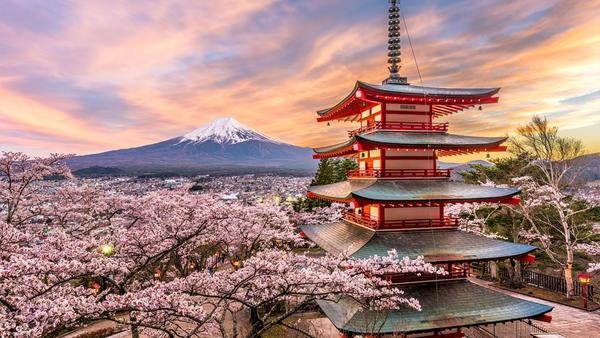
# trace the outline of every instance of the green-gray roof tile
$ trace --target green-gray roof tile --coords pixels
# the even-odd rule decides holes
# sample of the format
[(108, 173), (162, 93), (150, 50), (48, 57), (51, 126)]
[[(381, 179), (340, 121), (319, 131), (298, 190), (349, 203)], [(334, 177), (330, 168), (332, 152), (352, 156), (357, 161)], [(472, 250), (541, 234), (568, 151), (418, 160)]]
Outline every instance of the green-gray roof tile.
[(509, 188), (502, 188), (470, 184), (460, 182), (448, 181), (413, 180), (350, 180), (342, 182), (326, 185), (311, 186), (308, 190), (312, 193), (322, 197), (326, 197), (337, 200), (350, 200), (353, 196), (370, 200), (383, 201), (412, 202), (425, 201), (459, 201), (464, 202), (494, 200), (502, 198), (508, 198), (519, 193), (519, 189)]
[(457, 135), (444, 133), (407, 132), (397, 131), (378, 131), (372, 133), (354, 136), (343, 142), (332, 145), (313, 149), (315, 153), (326, 153), (342, 149), (348, 147), (357, 141), (364, 141), (384, 145), (389, 145), (395, 147), (410, 147), (425, 148), (430, 147), (440, 149), (460, 146), (461, 147), (481, 147), (498, 145), (506, 141), (506, 137), (484, 137)]
[(372, 231), (365, 228), (344, 222), (337, 222), (328, 224), (314, 225), (305, 225), (301, 227), (306, 236), (327, 252), (338, 254), (344, 252), (356, 258), (367, 258), (375, 255), (384, 256), (393, 248), (402, 257), (416, 258), (418, 256), (423, 256), (427, 262), (453, 262), (487, 260), (491, 260), (524, 255), (536, 249), (534, 246), (493, 239), (456, 229), (442, 230), (400, 231), (389, 232), (381, 231)]
[(353, 96), (359, 88), (364, 88), (391, 94), (403, 94), (411, 96), (419, 95), (420, 96), (425, 95), (435, 97), (466, 97), (478, 97), (491, 96), (497, 93), (501, 88), (449, 88), (433, 87), (415, 86), (407, 84), (406, 85), (384, 84), (380, 85), (376, 84), (371, 84), (361, 81), (357, 81), (354, 87), (350, 93), (335, 106), (317, 111), (317, 114), (323, 116), (333, 109)]
[(405, 308), (389, 312), (378, 312), (362, 308), (360, 304), (351, 298), (342, 298), (337, 301), (318, 301), (319, 306), (336, 327), (341, 330), (354, 333), (410, 333), (489, 324), (535, 317), (551, 311), (553, 307), (509, 296), (471, 283), (467, 281), (453, 281), (400, 287), (405, 291), (406, 296), (418, 299), (422, 307), (421, 311)]

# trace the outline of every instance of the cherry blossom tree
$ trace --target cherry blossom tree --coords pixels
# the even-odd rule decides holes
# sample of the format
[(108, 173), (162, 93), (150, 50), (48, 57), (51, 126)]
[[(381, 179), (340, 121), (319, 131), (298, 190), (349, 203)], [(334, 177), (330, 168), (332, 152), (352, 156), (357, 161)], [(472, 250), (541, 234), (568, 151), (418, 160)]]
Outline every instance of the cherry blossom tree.
[(70, 178), (71, 172), (64, 162), (69, 156), (63, 155), (53, 154), (46, 158), (30, 158), (23, 153), (13, 152), (2, 152), (0, 159), (0, 204), (2, 205), (4, 218), (7, 223), (18, 224), (25, 223), (31, 220), (40, 214), (40, 209), (43, 205), (45, 201), (39, 199), (45, 195), (41, 192), (48, 187), (39, 182), (45, 178), (51, 176)]
[(55, 182), (43, 180), (49, 176), (71, 177), (63, 162), (66, 157), (54, 155), (46, 159), (29, 158), (21, 154), (5, 153), (1, 159), (2, 208), (0, 229), (0, 331), (15, 337), (53, 336), (100, 319), (108, 320), (129, 326), (133, 337), (138, 337), (142, 331), (151, 335), (172, 337), (201, 335), (243, 337), (257, 337), (277, 325), (290, 326), (287, 319), (318, 299), (334, 299), (341, 295), (353, 297), (373, 309), (393, 309), (403, 305), (419, 310), (418, 300), (406, 296), (380, 277), (384, 274), (405, 272), (444, 273), (419, 258), (414, 260), (398, 257), (391, 251), (389, 256), (357, 261), (344, 255), (316, 257), (307, 255), (299, 250), (305, 243), (290, 220), (289, 210), (271, 204), (245, 205), (238, 201), (226, 202), (207, 194), (188, 194), (188, 187), (135, 194), (127, 194), (77, 180)]
[(561, 266), (564, 272), (567, 288), (566, 297), (573, 297), (573, 266), (575, 250), (588, 240), (591, 234), (588, 223), (583, 216), (590, 210), (600, 205), (597, 195), (580, 193), (570, 194), (560, 190), (554, 185), (539, 183), (529, 176), (514, 179), (515, 183), (522, 189), (522, 200), (520, 206), (521, 213), (529, 223), (529, 227), (520, 234), (525, 240), (537, 242), (550, 258), (554, 262)]

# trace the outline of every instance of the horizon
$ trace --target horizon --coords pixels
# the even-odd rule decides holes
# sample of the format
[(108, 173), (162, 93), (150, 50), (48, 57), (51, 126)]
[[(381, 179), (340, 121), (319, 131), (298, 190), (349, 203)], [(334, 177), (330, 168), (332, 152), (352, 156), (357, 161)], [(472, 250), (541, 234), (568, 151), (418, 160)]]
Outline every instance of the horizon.
[[(0, 67), (0, 89), (3, 151), (22, 151), (32, 155), (44, 155), (53, 152), (87, 154), (139, 146), (181, 136), (220, 117), (230, 116), (260, 133), (283, 142), (306, 147), (323, 146), (341, 141), (352, 123), (326, 125), (316, 122), (316, 110), (337, 104), (351, 90), (356, 80), (378, 83), (386, 77), (386, 1), (372, 2), (357, 1), (295, 2), (264, 0), (230, 6), (220, 3), (198, 3), (191, 5), (180, 2), (107, 4), (100, 2), (71, 3), (47, 2), (8, 3), (0, 15), (4, 67)], [(432, 1), (425, 3), (404, 1), (402, 5), (424, 85), (454, 87), (501, 87), (499, 103), (462, 112), (440, 121), (450, 121), (452, 133), (487, 136), (504, 136), (536, 115), (545, 116), (565, 135), (582, 139), (589, 153), (600, 152), (600, 113), (600, 37), (588, 33), (600, 30), (600, 22), (593, 17), (600, 8), (600, 1), (580, 2), (551, 1), (539, 3), (533, 1), (476, 3)], [(403, 31), (401, 72), (414, 85), (420, 85), (411, 48)], [(485, 156), (481, 155), (444, 157), (445, 162), (458, 162)]]

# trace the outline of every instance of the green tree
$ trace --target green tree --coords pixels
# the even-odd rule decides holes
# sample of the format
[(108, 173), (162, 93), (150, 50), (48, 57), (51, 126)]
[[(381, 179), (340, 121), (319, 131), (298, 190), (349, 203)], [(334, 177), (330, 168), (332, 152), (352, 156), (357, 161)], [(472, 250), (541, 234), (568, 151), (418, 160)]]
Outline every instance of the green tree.
[(314, 178), (311, 183), (311, 185), (319, 185), (330, 184), (339, 182), (343, 181), (347, 179), (347, 173), (349, 170), (353, 170), (357, 168), (356, 160), (352, 159), (321, 159), (317, 170)]
[[(347, 171), (356, 169), (357, 165), (355, 159), (321, 159), (315, 175), (310, 185), (320, 185), (336, 183), (347, 180)], [(305, 210), (311, 211), (317, 207), (331, 206), (330, 202), (305, 197), (299, 199), (292, 203), (293, 209), (297, 212)]]

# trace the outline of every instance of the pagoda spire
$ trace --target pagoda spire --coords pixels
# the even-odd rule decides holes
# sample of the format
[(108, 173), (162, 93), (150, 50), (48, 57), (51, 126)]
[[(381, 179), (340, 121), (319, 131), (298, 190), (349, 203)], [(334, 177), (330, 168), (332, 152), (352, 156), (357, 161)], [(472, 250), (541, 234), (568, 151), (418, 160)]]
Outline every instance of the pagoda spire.
[(408, 84), (406, 77), (401, 77), (399, 73), (401, 66), (401, 50), (400, 27), (400, 10), (397, 4), (397, 0), (389, 0), (390, 6), (389, 5), (388, 37), (388, 69), (390, 73), (389, 77), (382, 82), (384, 84)]

